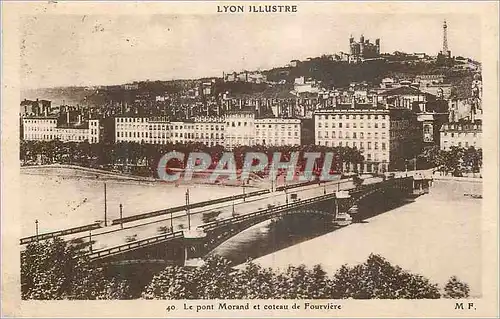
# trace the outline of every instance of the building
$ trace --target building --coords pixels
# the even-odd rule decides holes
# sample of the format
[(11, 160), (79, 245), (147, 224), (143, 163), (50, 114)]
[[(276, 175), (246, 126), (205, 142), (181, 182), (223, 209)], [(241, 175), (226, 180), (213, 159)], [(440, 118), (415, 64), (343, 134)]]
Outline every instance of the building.
[(423, 140), (422, 141), (424, 146), (440, 145), (440, 129), (443, 124), (448, 122), (449, 115), (448, 110), (448, 105), (447, 101), (441, 100), (427, 102), (421, 104), (419, 108), (414, 108), (413, 111), (416, 112), (418, 122), (421, 123), (422, 135)]
[(301, 143), (301, 120), (292, 118), (260, 118), (255, 120), (255, 143), (257, 144), (271, 146), (300, 145)]
[(23, 139), (31, 141), (46, 141), (59, 140), (63, 142), (79, 142), (100, 143), (101, 128), (98, 120), (91, 120), (84, 122), (70, 123), (58, 124), (58, 118), (55, 116), (49, 116), (45, 117), (26, 117), (22, 119), (23, 125)]
[(472, 146), (477, 149), (482, 149), (482, 124), (479, 120), (475, 122), (471, 122), (449, 123), (443, 125), (440, 130), (440, 143), (440, 150), (449, 150), (453, 146), (464, 148), (468, 148)]
[(224, 118), (220, 117), (196, 117), (194, 121), (194, 141), (205, 144), (207, 146), (224, 145), (224, 135), (225, 123)]
[(420, 150), (421, 131), (416, 120), (416, 116), (411, 110), (404, 108), (397, 108), (387, 105), (381, 106), (374, 97), (371, 104), (359, 104), (354, 101), (349, 104), (337, 104), (334, 108), (315, 111), (314, 115), (315, 123), (315, 144), (332, 147), (343, 146), (359, 149), (364, 159), (364, 163), (355, 169), (359, 171), (372, 172), (384, 172), (389, 170), (404, 169), (405, 161), (414, 157)]
[(24, 99), (20, 104), (20, 113), (21, 117), (29, 116), (33, 117), (40, 116), (46, 116), (50, 115), (51, 111), (51, 101), (47, 100), (40, 100), (38, 99), (34, 100), (30, 100)]
[(252, 146), (255, 145), (255, 112), (248, 110), (244, 110), (240, 111), (232, 111), (227, 113), (225, 119), (225, 127), (224, 131), (225, 135), (225, 146), (227, 149), (231, 149), (237, 146), (242, 145)]
[(153, 117), (153, 118), (147, 118), (149, 134), (146, 134), (146, 137), (149, 137), (148, 143), (153, 144), (168, 144), (171, 140), (171, 136), (170, 121), (165, 117)]
[(397, 108), (403, 108), (412, 109), (414, 104), (415, 103), (420, 104), (425, 103), (429, 101), (433, 101), (437, 98), (435, 96), (429, 93), (424, 92), (418, 89), (408, 86), (399, 87), (387, 90), (379, 94), (379, 100), (385, 104), (392, 105)]
[(139, 143), (148, 141), (150, 137), (148, 118), (142, 117), (123, 116), (119, 116), (115, 118), (115, 142), (135, 142)]
[(359, 41), (360, 42), (356, 42), (352, 36), (349, 39), (350, 55), (354, 57), (369, 58), (375, 58), (380, 56), (380, 39), (376, 39), (374, 44), (367, 39), (366, 40), (362, 34)]
[(238, 82), (259, 83), (263, 83), (267, 82), (267, 76), (264, 74), (258, 71), (248, 72), (250, 71), (242, 71), (244, 72), (236, 73), (238, 72), (225, 73), (223, 74), (223, 78), (225, 82)]

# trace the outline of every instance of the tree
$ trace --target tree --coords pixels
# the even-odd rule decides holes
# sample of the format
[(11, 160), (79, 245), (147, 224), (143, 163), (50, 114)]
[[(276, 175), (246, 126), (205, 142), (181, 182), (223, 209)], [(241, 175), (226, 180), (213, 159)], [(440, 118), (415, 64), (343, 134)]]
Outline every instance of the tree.
[(200, 267), (194, 270), (192, 279), (194, 283), (197, 283), (196, 290), (196, 295), (197, 299), (229, 299), (234, 297), (234, 288), (231, 274), (232, 272), (231, 262), (224, 258), (216, 255), (205, 258), (205, 263)]
[(458, 299), (465, 298), (469, 297), (470, 288), (467, 284), (460, 281), (458, 279), (456, 276), (452, 276), (445, 285), (443, 297), (446, 298)]
[(166, 300), (179, 299), (197, 299), (196, 287), (196, 283), (193, 279), (193, 271), (184, 267), (174, 266), (168, 266), (158, 274), (154, 276), (152, 280), (146, 288), (142, 295), (143, 298), (148, 299), (162, 299)]
[(108, 280), (101, 269), (94, 267), (84, 255), (82, 249), (87, 245), (80, 243), (69, 244), (58, 237), (52, 240), (28, 244), (26, 250), (22, 253), (21, 264), (21, 291), (23, 299), (38, 299), (45, 300), (68, 299), (84, 299), (82, 300), (114, 298), (125, 299), (130, 296), (128, 286), (125, 282), (116, 280)]
[(239, 270), (232, 275), (232, 279), (234, 295), (232, 297), (235, 299), (271, 299), (276, 298), (275, 289), (276, 291), (275, 278), (276, 276), (272, 269), (268, 268), (266, 269), (248, 260), (244, 268)]
[(351, 267), (344, 265), (336, 272), (333, 278), (333, 298), (375, 299), (435, 299), (440, 298), (440, 294), (436, 284), (430, 284), (429, 280), (419, 275), (414, 275), (403, 270), (398, 266), (393, 266), (383, 258), (377, 255), (371, 254), (367, 260), (362, 264)]

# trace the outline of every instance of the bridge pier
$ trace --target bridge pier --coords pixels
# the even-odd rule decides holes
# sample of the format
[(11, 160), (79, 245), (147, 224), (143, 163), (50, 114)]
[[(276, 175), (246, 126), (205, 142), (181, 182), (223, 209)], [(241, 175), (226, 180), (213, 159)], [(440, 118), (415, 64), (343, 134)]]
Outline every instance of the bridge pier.
[(184, 239), (183, 243), (184, 247), (184, 266), (192, 266), (194, 267), (201, 266), (203, 263), (202, 257), (205, 255), (205, 245), (206, 233), (202, 230), (197, 229), (193, 230), (183, 230)]
[(352, 222), (352, 218), (348, 212), (350, 208), (355, 205), (351, 206), (350, 204), (352, 200), (351, 195), (346, 191), (339, 191), (335, 193), (334, 204), (335, 207), (333, 215), (333, 224), (336, 226), (344, 226), (348, 225)]

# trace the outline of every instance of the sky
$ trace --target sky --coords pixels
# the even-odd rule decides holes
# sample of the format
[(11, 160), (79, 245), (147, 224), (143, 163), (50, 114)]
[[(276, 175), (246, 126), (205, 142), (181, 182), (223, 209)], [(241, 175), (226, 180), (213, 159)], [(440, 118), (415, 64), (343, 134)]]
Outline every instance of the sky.
[(362, 34), (373, 43), (376, 38), (381, 38), (381, 52), (424, 52), (434, 56), (442, 47), (442, 25), (445, 18), (448, 25), (448, 45), (453, 55), (461, 55), (481, 61), (481, 22), (475, 15), (452, 14), (448, 15), (396, 14), (392, 15), (370, 14), (346, 14), (325, 13), (310, 15), (223, 14), (201, 15), (55, 15), (26, 16), (22, 22), (21, 45), (21, 84), (23, 88), (33, 88), (77, 85), (82, 86), (121, 84), (139, 80), (164, 80), (222, 76), (222, 72), (265, 69), (285, 65), (291, 60), (336, 53), (340, 51), (349, 52), (348, 39), (351, 34), (357, 39)]

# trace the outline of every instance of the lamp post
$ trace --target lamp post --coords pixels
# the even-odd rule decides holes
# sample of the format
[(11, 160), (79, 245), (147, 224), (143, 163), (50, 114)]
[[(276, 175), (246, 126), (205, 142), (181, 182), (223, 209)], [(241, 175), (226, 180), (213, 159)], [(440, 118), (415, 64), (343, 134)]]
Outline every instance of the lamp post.
[(39, 232), (38, 223), (39, 223), (37, 219), (36, 218), (35, 223), (36, 239), (38, 242), (38, 238)]
[(243, 201), (245, 202), (246, 201), (246, 197), (245, 188), (244, 181), (242, 182), (243, 184), (242, 183), (243, 193)]
[(186, 194), (186, 212), (188, 219), (188, 228), (190, 231), (191, 227), (190, 211), (189, 209), (189, 189), (187, 189)]
[(107, 225), (107, 194), (106, 183), (104, 183), (104, 222), (105, 228)]
[(172, 233), (173, 231), (173, 213), (171, 210), (170, 214), (171, 216), (170, 221), (170, 226), (171, 224), (170, 228)]
[(234, 196), (232, 196), (232, 217), (236, 216), (235, 215), (235, 207)]
[(120, 202), (119, 206), (120, 214), (120, 221), (121, 229), (123, 229), (123, 214), (122, 210), (123, 206)]
[(92, 252), (92, 235), (90, 230), (89, 232), (89, 248), (91, 254)]

